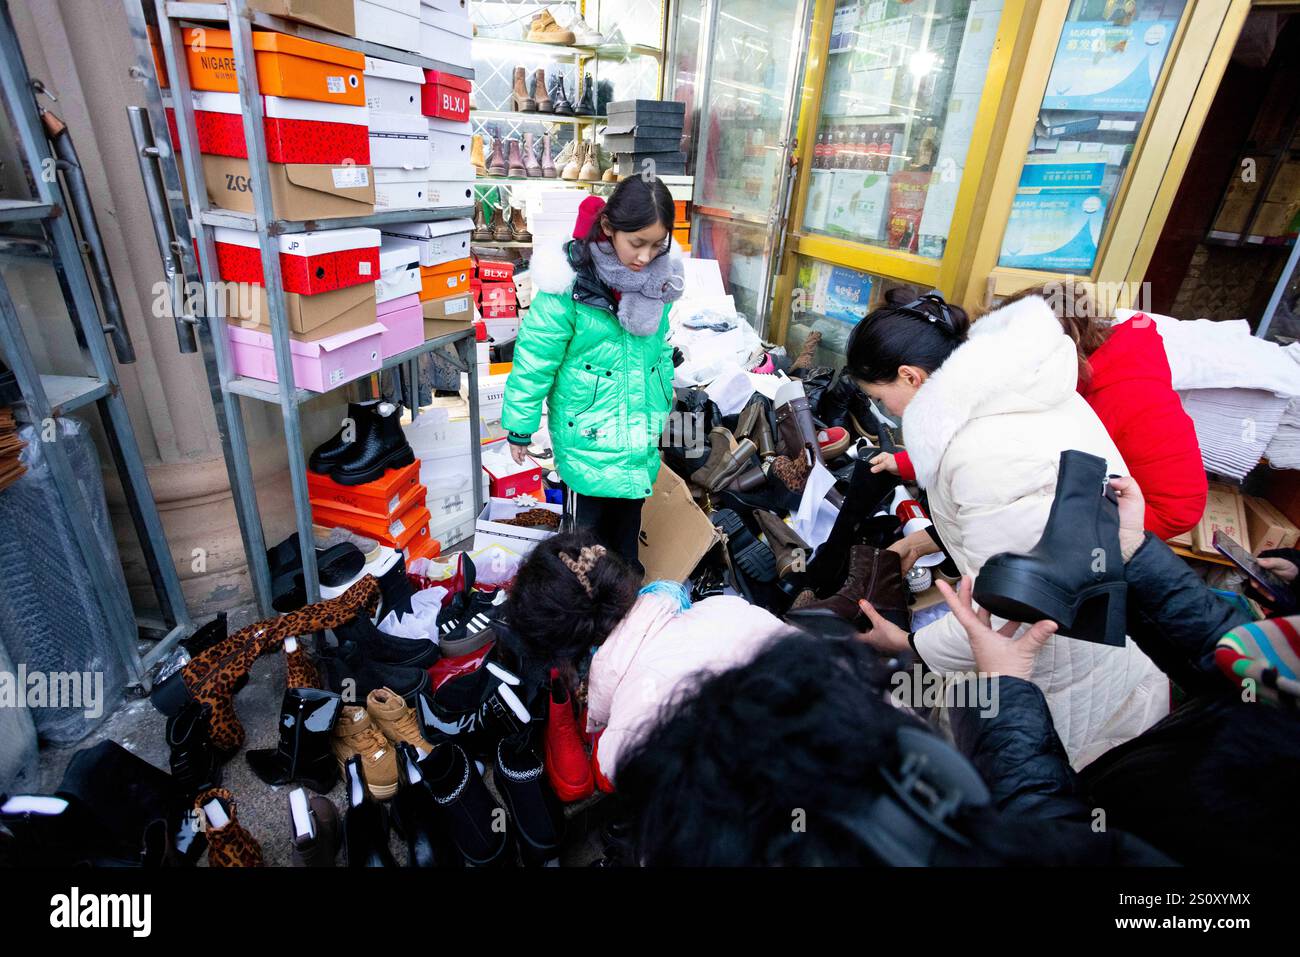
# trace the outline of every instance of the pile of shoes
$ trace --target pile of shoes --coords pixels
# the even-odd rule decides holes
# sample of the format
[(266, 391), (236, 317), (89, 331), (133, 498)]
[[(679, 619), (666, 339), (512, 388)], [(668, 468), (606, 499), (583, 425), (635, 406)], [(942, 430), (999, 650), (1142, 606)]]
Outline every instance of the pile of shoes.
[[(701, 389), (690, 389), (679, 399), (665, 439), (665, 463), (685, 480), (718, 531), (721, 542), (692, 575), (692, 596), (697, 599), (721, 593), (729, 586), (746, 599), (815, 629), (819, 618), (836, 618), (861, 626), (866, 622), (857, 602), (867, 596), (883, 614), (906, 623), (910, 599), (897, 554), (885, 548), (899, 537), (902, 523), (887, 505), (900, 480), (886, 473), (871, 473), (869, 460), (881, 451), (880, 443), (895, 447), (865, 397), (846, 373), (832, 385), (832, 370), (814, 365), (820, 336), (813, 332), (792, 360), (772, 354), (764, 357), (766, 372), (786, 374), (771, 400), (756, 391), (736, 416), (725, 416)], [(799, 536), (787, 518), (798, 511), (811, 473), (820, 464), (837, 479), (825, 498), (840, 510), (830, 537), (815, 550)]]
[(471, 240), (476, 243), (532, 243), (532, 236), (527, 227), (522, 209), (507, 202), (503, 205), (483, 199), (476, 199)]
[(491, 139), (490, 148), (481, 133), (474, 134), (471, 140), (471, 160), (477, 176), (524, 178), (557, 178), (557, 159), (552, 157), (551, 134), (547, 132), (537, 135), (531, 132), (524, 133), (522, 139), (514, 137), (502, 137), (498, 126), (493, 125), (487, 134)]

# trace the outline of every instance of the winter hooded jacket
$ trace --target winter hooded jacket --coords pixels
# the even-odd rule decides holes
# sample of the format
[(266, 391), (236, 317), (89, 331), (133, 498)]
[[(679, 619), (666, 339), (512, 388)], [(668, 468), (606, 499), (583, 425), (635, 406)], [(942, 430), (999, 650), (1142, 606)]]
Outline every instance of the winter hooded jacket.
[[(539, 427), (544, 399), (547, 405), (549, 430), (558, 472), (567, 485), (580, 494), (628, 499), (649, 497), (660, 465), (659, 438), (672, 402), (672, 348), (666, 341), (669, 307), (665, 305), (659, 330), (650, 336), (635, 336), (620, 326), (615, 298), (588, 263), (578, 267), (571, 261), (571, 243), (559, 250), (542, 246), (529, 266), (535, 293), (527, 316), (521, 324), (503, 402), (502, 427), (515, 434), (530, 435)], [(667, 255), (680, 255), (675, 246)]]
[(1113, 327), (1108, 340), (1089, 357), (1090, 381), (1080, 384), (1080, 392), (1105, 426), (1143, 492), (1146, 503), (1145, 527), (1164, 540), (1190, 530), (1200, 519), (1205, 509), (1208, 488), (1195, 428), (1172, 386), (1170, 368), (1160, 333), (1149, 317), (1139, 314)]
[(595, 755), (600, 773), (614, 782), (619, 761), (645, 736), (665, 711), (695, 688), (700, 679), (749, 663), (770, 640), (790, 629), (770, 613), (735, 596), (718, 596), (705, 599), (682, 611), (674, 598), (652, 592), (644, 593), (595, 654), (590, 667), (588, 689), (588, 731), (601, 732)]
[[(903, 430), (919, 483), (927, 489), (932, 518), (949, 553), (963, 575), (976, 576), (986, 560), (1000, 552), (1029, 552), (1041, 536), (1054, 498), (1061, 451), (1075, 449), (1106, 458), (1111, 473), (1127, 474), (1125, 463), (1101, 422), (1076, 390), (1078, 366), (1075, 347), (1044, 300), (1035, 296), (996, 310), (974, 324), (969, 337), (919, 389), (903, 415)], [(1134, 643), (1118, 648), (1061, 637), (1048, 643), (1038, 657), (1033, 680), (1043, 691), (1070, 761), (1077, 768), (1148, 727), (1168, 712), (1168, 681)], [(956, 620), (950, 614), (915, 632), (913, 645), (928, 667), (943, 673), (967, 671), (975, 667), (968, 639)]]

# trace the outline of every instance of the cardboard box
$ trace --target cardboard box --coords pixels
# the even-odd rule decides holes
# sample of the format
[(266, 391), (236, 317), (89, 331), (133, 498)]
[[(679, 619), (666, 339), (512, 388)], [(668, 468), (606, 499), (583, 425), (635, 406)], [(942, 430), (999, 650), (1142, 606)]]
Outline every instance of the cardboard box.
[(313, 517), (318, 524), (336, 527), (343, 527), (393, 548), (404, 550), (417, 535), (428, 525), (430, 514), (422, 502), (418, 501), (393, 518), (378, 518), (349, 510), (320, 506), (313, 506)]
[[(472, 319), (472, 310), (469, 294), (459, 293), (451, 296), (422, 300), (422, 310), (426, 323), (433, 321), (442, 321), (454, 323), (457, 328), (464, 328)], [(433, 338), (426, 333), (426, 339)]]
[(355, 24), (352, 0), (248, 0), (248, 8), (308, 24), (349, 36), (354, 36)]
[[(302, 341), (310, 341), (373, 324), (377, 318), (374, 290), (368, 283), (307, 296), (295, 293), (285, 293), (286, 317), (291, 336)], [(265, 333), (270, 331), (269, 305), (265, 287), (244, 283), (234, 283), (226, 287), (224, 301), (226, 317), (244, 326), (255, 326)]]
[(375, 184), (375, 209), (418, 209), (430, 207), (427, 173), (427, 169), (376, 168), (374, 172)]
[(1246, 518), (1246, 526), (1252, 549), (1257, 555), (1266, 550), (1281, 548), (1294, 548), (1300, 540), (1300, 529), (1267, 500), (1249, 496), (1243, 496)]
[[(252, 38), (261, 94), (360, 106), (365, 104), (363, 55), (327, 44), (269, 31), (255, 31)], [(182, 32), (192, 89), (222, 92), (238, 92), (230, 31), (204, 28), (187, 28)]]
[(420, 295), (421, 300), (442, 299), (463, 291), (468, 291), (472, 265), (467, 257), (430, 267), (420, 266), (422, 287)]
[(645, 568), (645, 581), (661, 580), (685, 582), (705, 555), (720, 539), (720, 534), (694, 500), (685, 481), (667, 466), (661, 466), (650, 496), (643, 507), (640, 539), (639, 560)]
[(425, 84), (422, 89), (422, 112), (427, 116), (454, 121), (469, 122), (469, 98), (472, 84), (470, 80), (439, 71), (425, 70)]
[(379, 479), (359, 485), (348, 486), (337, 483), (326, 475), (307, 471), (309, 496), (313, 505), (345, 509), (385, 518), (398, 514), (401, 510), (400, 506), (420, 484), (421, 462), (417, 461), (400, 469), (389, 469)]
[[(350, 229), (314, 231), (279, 236), (280, 261), (283, 289), (308, 296), (374, 281), (380, 273), (380, 234), (377, 229), (354, 228)], [(219, 275), (224, 281), (261, 284), (264, 280), (258, 234), (253, 231), (217, 226), (214, 233)]]
[(527, 457), (523, 465), (516, 465), (508, 449), (502, 449), (491, 454), (485, 454), (482, 458), (482, 468), (489, 478), (491, 495), (496, 498), (512, 499), (522, 495), (541, 500), (544, 496), (541, 466)]
[(353, 35), (359, 39), (386, 46), (418, 53), (420, 40), (419, 0), (355, 0), (355, 12), (356, 30)]
[(509, 554), (522, 558), (528, 555), (538, 543), (554, 536), (555, 532), (547, 529), (531, 528), (502, 524), (501, 519), (512, 518), (522, 511), (533, 508), (541, 508), (562, 516), (562, 507), (547, 502), (526, 500), (521, 504), (509, 499), (492, 498), (484, 505), (475, 522), (474, 551), (498, 545)]
[[(302, 221), (371, 214), (374, 209), (375, 192), (371, 168), (367, 166), (336, 166), (309, 164), (287, 164), (269, 163), (268, 167), (274, 215), (279, 219)], [(202, 162), (209, 203), (223, 209), (252, 213), (254, 208), (248, 161), (244, 159), (205, 155)]]
[(385, 360), (419, 346), (425, 341), (423, 331), (423, 317), (418, 296), (413, 294), (397, 299), (388, 301), (377, 307), (377, 320), (386, 329), (382, 341), (382, 355)]
[(372, 111), (370, 115), (369, 146), (370, 162), (375, 168), (427, 169), (432, 161), (428, 126), (423, 117), (404, 113), (384, 113)]
[(384, 236), (380, 249), (380, 276), (376, 283), (376, 304), (411, 295), (418, 296), (421, 286), (419, 267), (419, 249), (415, 244)]
[(469, 256), (470, 236), (474, 226), (471, 219), (454, 219), (431, 222), (412, 221), (408, 223), (392, 224), (382, 229), (383, 235), (415, 243), (420, 248), (420, 266), (431, 267)]
[[(309, 342), (291, 340), (292, 364), (295, 387), (321, 393), (365, 375), (378, 371), (382, 364), (380, 341), (385, 327), (375, 322), (361, 328)], [(278, 382), (271, 333), (226, 323), (234, 371), (239, 375), (271, 382)]]
[(424, 82), (423, 70), (419, 66), (395, 62), (375, 57), (366, 57), (364, 66), (366, 104), (372, 113), (394, 113), (412, 116), (421, 116), (421, 88)]
[(477, 265), (477, 277), (483, 281), (508, 281), (513, 283), (514, 267), (514, 262), (485, 259), (479, 259)]
[(1236, 488), (1210, 482), (1206, 509), (1199, 523), (1192, 529), (1193, 549), (1199, 553), (1207, 555), (1219, 555), (1213, 546), (1213, 533), (1221, 530), (1248, 551), (1251, 547), (1247, 526), (1245, 506), (1240, 492)]
[[(264, 119), (263, 123), (267, 157), (272, 163), (344, 164), (370, 164), (369, 113), (365, 107), (273, 96), (263, 96)], [(239, 94), (196, 90), (193, 94), (196, 132), (201, 153), (246, 158), (247, 154)]]

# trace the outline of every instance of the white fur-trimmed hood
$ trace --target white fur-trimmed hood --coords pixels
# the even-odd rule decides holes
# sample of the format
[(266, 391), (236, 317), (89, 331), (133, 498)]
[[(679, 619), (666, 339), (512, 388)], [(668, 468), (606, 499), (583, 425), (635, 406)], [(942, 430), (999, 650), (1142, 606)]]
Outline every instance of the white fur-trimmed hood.
[[(1035, 296), (998, 309), (973, 324), (969, 337), (920, 388), (903, 413), (904, 441), (920, 485), (932, 488), (941, 460), (953, 438), (970, 420), (987, 415), (1044, 410), (1061, 404), (1076, 390), (1078, 369), (1076, 349), (1045, 300)], [(987, 454), (997, 455), (1000, 450), (990, 449)]]
[[(529, 267), (529, 272), (534, 290), (555, 294), (563, 294), (572, 287), (576, 274), (569, 262), (565, 250), (567, 239), (553, 239), (535, 243)], [(675, 239), (671, 241), (668, 255), (679, 260), (683, 257), (683, 251)]]

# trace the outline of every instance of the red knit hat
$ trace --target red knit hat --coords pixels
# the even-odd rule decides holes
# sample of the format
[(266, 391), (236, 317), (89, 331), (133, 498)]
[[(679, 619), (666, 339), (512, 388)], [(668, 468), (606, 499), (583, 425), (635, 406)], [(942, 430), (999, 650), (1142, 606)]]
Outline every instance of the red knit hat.
[[(573, 239), (585, 240), (590, 234), (605, 206), (605, 201), (597, 195), (591, 195), (582, 201), (578, 211), (573, 232)], [(605, 238), (603, 231), (600, 231), (597, 238)]]

